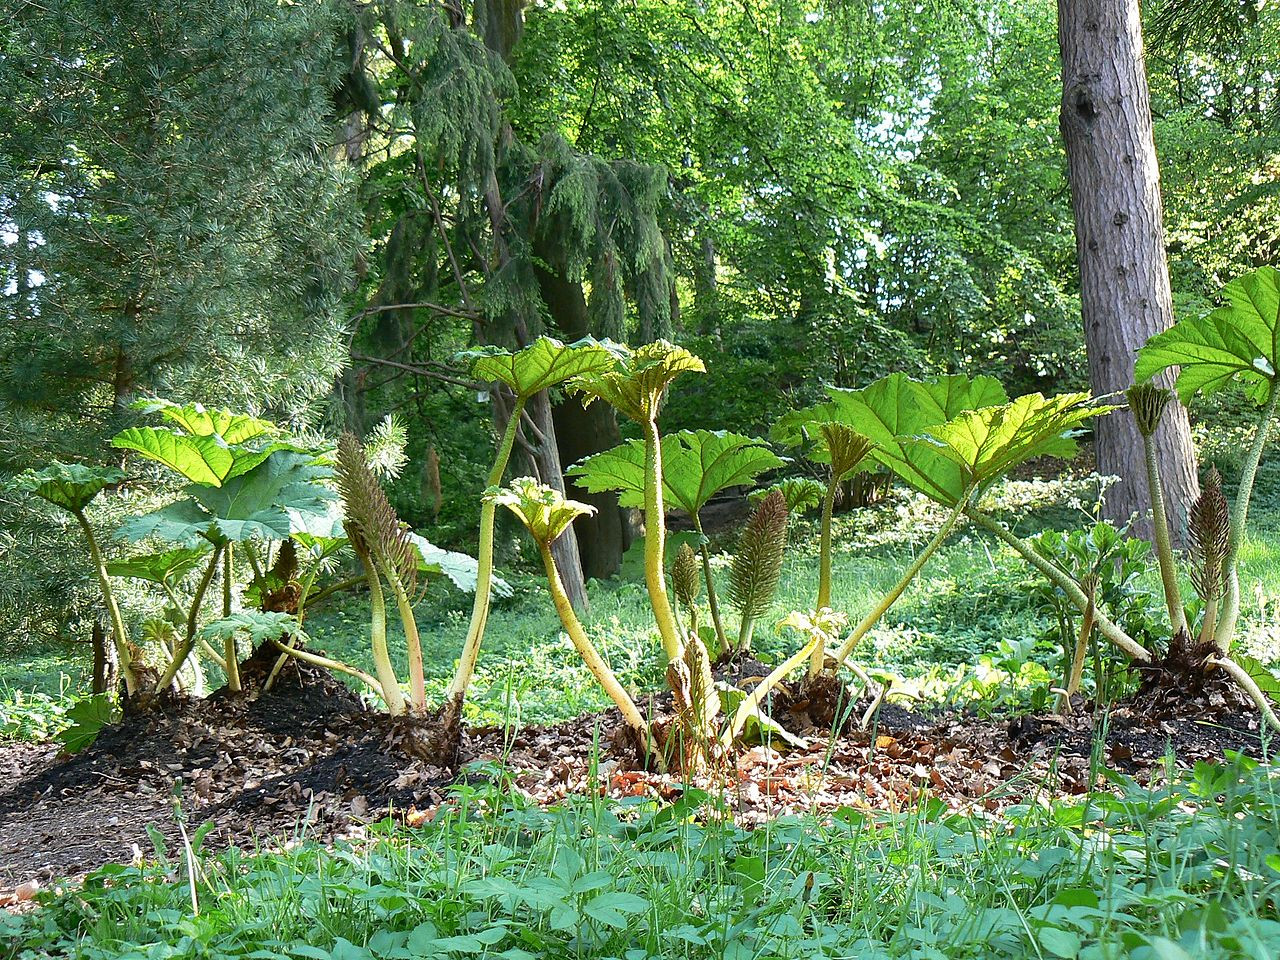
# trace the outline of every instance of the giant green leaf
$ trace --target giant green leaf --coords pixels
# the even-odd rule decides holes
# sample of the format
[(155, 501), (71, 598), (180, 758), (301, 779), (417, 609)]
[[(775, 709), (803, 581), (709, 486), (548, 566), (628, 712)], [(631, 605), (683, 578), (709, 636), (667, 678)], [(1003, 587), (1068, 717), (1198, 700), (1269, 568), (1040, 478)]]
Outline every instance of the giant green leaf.
[(120, 469), (111, 467), (96, 467), (55, 462), (38, 471), (27, 471), (12, 479), (9, 484), (11, 489), (33, 494), (55, 505), (73, 512), (82, 511), (105, 487), (119, 482), (126, 476)]
[(116, 533), (128, 541), (154, 537), (184, 546), (194, 546), (203, 538), (212, 542), (241, 542), (253, 539), (278, 540), (305, 529), (307, 518), (328, 513), (334, 494), (319, 482), (330, 474), (328, 469), (316, 463), (312, 456), (295, 450), (277, 450), (252, 469), (229, 479), (220, 488), (195, 483), (186, 489), (189, 499), (176, 502), (151, 513), (126, 521)]
[(1228, 302), (1207, 315), (1181, 320), (1169, 329), (1150, 338), (1140, 350), (1135, 368), (1135, 379), (1146, 382), (1172, 366), (1181, 368), (1175, 386), (1182, 401), (1187, 404), (1197, 391), (1209, 395), (1236, 381), (1256, 403), (1266, 403), (1274, 388), (1280, 363), (1280, 270), (1268, 265), (1229, 282), (1222, 291)]
[(165, 428), (149, 427), (133, 427), (123, 431), (112, 440), (112, 446), (132, 450), (173, 470), (191, 482), (216, 487), (231, 479), (253, 469), (277, 450), (285, 448), (283, 444), (274, 444), (259, 448), (229, 445), (218, 435), (193, 435)]
[(488, 347), (462, 355), (472, 359), (472, 375), (481, 380), (502, 382), (512, 389), (519, 397), (528, 398), (540, 391), (580, 376), (596, 375), (611, 369), (615, 362), (615, 355), (606, 345), (592, 338), (584, 338), (569, 344), (544, 335), (520, 351), (514, 352)]
[(274, 423), (245, 414), (240, 414), (224, 409), (209, 409), (198, 403), (180, 404), (164, 399), (148, 399), (135, 402), (132, 407), (145, 413), (157, 413), (166, 420), (174, 424), (184, 433), (195, 436), (218, 436), (228, 445), (241, 444), (259, 437), (278, 433), (279, 429)]
[(634, 421), (644, 424), (656, 418), (664, 393), (673, 381), (683, 373), (706, 371), (703, 361), (688, 351), (665, 340), (658, 340), (631, 351), (625, 348), (618, 348), (615, 365), (608, 371), (582, 375), (571, 380), (572, 389), (590, 398), (603, 400)]
[[(478, 577), (478, 561), (467, 554), (440, 548), (418, 534), (408, 533), (409, 538), (420, 554), (418, 566), (419, 573), (446, 577), (461, 591), (475, 593)], [(496, 574), (491, 581), (491, 590), (500, 597), (510, 597), (513, 592), (511, 585)]]
[[(693, 517), (716, 494), (728, 488), (752, 483), (759, 474), (784, 465), (784, 461), (767, 448), (761, 440), (723, 431), (680, 431), (661, 439), (664, 502), (681, 508)], [(642, 507), (644, 490), (644, 444), (640, 441), (630, 441), (590, 457), (569, 468), (567, 474), (578, 478), (578, 484), (591, 493), (609, 490), (618, 492), (620, 506)]]
[(112, 561), (107, 564), (107, 571), (110, 576), (172, 585), (179, 582), (198, 566), (207, 555), (210, 548), (208, 542), (202, 542), (192, 547), (184, 547)]
[(998, 381), (990, 377), (946, 376), (922, 382), (901, 374), (891, 374), (861, 389), (828, 388), (830, 401), (783, 416), (774, 426), (774, 438), (785, 443), (798, 443), (804, 432), (823, 422), (843, 423), (869, 438), (874, 445), (871, 456), (912, 487), (943, 503), (955, 503), (968, 485), (961, 467), (931, 447), (910, 441), (964, 412), (1004, 402), (1008, 397)]
[[(982, 488), (1022, 463), (1039, 456), (1071, 457), (1077, 449), (1072, 434), (1091, 418), (1108, 413), (1117, 407), (1093, 404), (1088, 393), (1064, 394), (1047, 398), (1037, 393), (1021, 396), (1006, 404), (961, 412), (945, 423), (930, 428), (925, 436), (907, 439), (904, 444), (908, 449), (919, 448), (935, 451), (961, 469), (962, 490), (969, 487)], [(942, 501), (950, 505), (957, 503), (958, 493)]]

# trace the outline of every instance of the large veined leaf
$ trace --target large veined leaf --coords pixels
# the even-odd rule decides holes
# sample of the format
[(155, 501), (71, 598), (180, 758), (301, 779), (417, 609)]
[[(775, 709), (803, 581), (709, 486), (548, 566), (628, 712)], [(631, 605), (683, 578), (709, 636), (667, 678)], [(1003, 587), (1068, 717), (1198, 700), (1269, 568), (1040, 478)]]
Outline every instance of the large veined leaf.
[(528, 398), (540, 391), (577, 377), (602, 373), (612, 368), (616, 357), (606, 344), (589, 337), (568, 344), (544, 335), (515, 353), (491, 347), (462, 355), (472, 359), (472, 375), (481, 380), (503, 382), (519, 396)]
[(112, 445), (118, 448), (132, 450), (173, 470), (191, 482), (216, 487), (255, 468), (277, 450), (286, 448), (285, 444), (273, 444), (259, 449), (229, 444), (217, 435), (193, 435), (165, 428), (149, 427), (133, 427), (123, 431), (112, 440)]
[(110, 562), (106, 565), (108, 574), (115, 577), (140, 580), (162, 584), (177, 584), (196, 568), (209, 553), (210, 547), (206, 541), (192, 547), (173, 549)]
[(656, 418), (665, 390), (680, 374), (691, 372), (705, 372), (703, 361), (688, 351), (665, 340), (658, 340), (631, 351), (620, 347), (615, 351), (616, 364), (606, 372), (583, 375), (570, 382), (572, 389), (590, 398), (603, 400), (634, 421), (644, 423)]
[(186, 489), (189, 499), (170, 504), (152, 513), (131, 519), (119, 528), (117, 535), (130, 541), (154, 537), (185, 546), (195, 546), (202, 538), (213, 542), (241, 542), (253, 539), (281, 540), (305, 528), (305, 517), (328, 514), (334, 494), (318, 482), (329, 475), (328, 469), (315, 463), (313, 456), (292, 450), (276, 450), (249, 472), (230, 478), (219, 488), (194, 483)]
[(233, 639), (239, 634), (244, 633), (255, 646), (262, 643), (280, 639), (285, 636), (305, 641), (305, 635), (296, 616), (281, 612), (250, 611), (246, 610), (213, 621), (199, 629), (198, 636), (211, 643)]
[(28, 471), (15, 477), (9, 484), (12, 489), (33, 494), (55, 505), (73, 512), (81, 511), (107, 486), (121, 481), (125, 475), (120, 469), (111, 467), (96, 467), (56, 462), (38, 471)]
[(228, 445), (241, 444), (259, 437), (278, 433), (279, 429), (274, 423), (245, 414), (240, 414), (224, 409), (209, 409), (198, 403), (180, 404), (164, 399), (146, 399), (135, 402), (131, 407), (145, 413), (158, 413), (161, 417), (177, 426), (182, 432), (195, 436), (218, 436)]
[[(760, 440), (723, 431), (681, 431), (661, 439), (664, 501), (694, 515), (719, 492), (730, 487), (751, 484), (759, 474), (784, 465), (784, 461), (771, 452)], [(577, 484), (592, 493), (608, 490), (618, 492), (621, 507), (643, 506), (644, 484), (644, 444), (640, 441), (630, 441), (589, 457), (569, 468), (566, 473), (577, 478)]]
[(1266, 665), (1254, 658), (1244, 654), (1236, 653), (1231, 657), (1254, 681), (1263, 694), (1275, 704), (1280, 705), (1280, 679)]
[(825, 421), (845, 424), (873, 441), (872, 457), (918, 491), (944, 503), (955, 503), (965, 490), (968, 481), (960, 465), (929, 446), (911, 441), (964, 412), (1006, 402), (1008, 396), (998, 381), (990, 377), (947, 376), (920, 382), (900, 373), (892, 374), (860, 389), (828, 388), (830, 401), (783, 416), (774, 427), (773, 436), (781, 442), (796, 444), (807, 430)]
[[(1037, 393), (1021, 396), (1006, 404), (962, 412), (945, 423), (930, 428), (927, 435), (906, 440), (907, 447), (922, 447), (933, 450), (960, 468), (963, 482), (960, 492), (969, 487), (981, 488), (1022, 463), (1039, 456), (1071, 457), (1077, 451), (1073, 435), (1088, 419), (1111, 412), (1116, 406), (1093, 404), (1088, 393), (1064, 394), (1047, 398)], [(953, 506), (959, 497), (953, 496), (943, 502)]]
[[(419, 572), (428, 575), (441, 575), (447, 578), (461, 591), (475, 593), (478, 577), (478, 560), (466, 554), (440, 548), (418, 534), (408, 533), (409, 538), (420, 554)], [(491, 581), (491, 590), (500, 597), (510, 597), (513, 592), (511, 584), (494, 574)]]
[(1209, 395), (1235, 381), (1259, 404), (1267, 402), (1275, 385), (1280, 364), (1280, 270), (1268, 265), (1229, 282), (1222, 291), (1228, 302), (1207, 315), (1181, 320), (1169, 329), (1150, 338), (1139, 352), (1134, 375), (1139, 382), (1147, 381), (1172, 366), (1180, 367), (1175, 389), (1185, 404), (1198, 392)]

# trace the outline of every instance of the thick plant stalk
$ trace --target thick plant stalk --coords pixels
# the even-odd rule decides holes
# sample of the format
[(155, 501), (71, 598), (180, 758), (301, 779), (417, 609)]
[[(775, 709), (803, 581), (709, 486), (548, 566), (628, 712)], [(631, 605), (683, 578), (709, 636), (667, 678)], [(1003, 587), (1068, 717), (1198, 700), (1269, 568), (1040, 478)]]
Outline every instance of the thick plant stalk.
[[(238, 657), (234, 633), (229, 633), (224, 642), (224, 671), (226, 675), (228, 688), (233, 692), (240, 692), (241, 685), (238, 667)], [(222, 573), (223, 607), (223, 617), (230, 617), (232, 609), (233, 547), (229, 542), (224, 549)]]
[(815, 649), (822, 649), (824, 636), (820, 633), (815, 633), (809, 641), (758, 683), (739, 705), (730, 724), (722, 735), (722, 745), (727, 749), (737, 740), (751, 715), (756, 712), (768, 693), (789, 674), (800, 667), (812, 656)]
[[(996, 520), (978, 510), (968, 509), (965, 514), (978, 526), (990, 532), (1017, 552), (1023, 559), (1054, 584), (1062, 590), (1072, 604), (1083, 613), (1089, 606), (1089, 599), (1076, 581), (1042, 556), (1031, 545), (1014, 534)], [(1111, 619), (1095, 608), (1094, 623), (1099, 632), (1135, 661), (1146, 663), (1152, 660), (1152, 654), (1133, 639)]]
[(726, 637), (720, 616), (718, 600), (711, 567), (709, 547), (706, 542), (706, 537), (701, 525), (700, 517), (695, 513), (692, 518), (695, 530), (702, 539), (699, 548), (707, 594), (709, 612), (720, 650), (724, 651), (728, 649)]
[(1177, 577), (1177, 570), (1172, 546), (1165, 501), (1159, 468), (1159, 461), (1154, 434), (1148, 434), (1143, 437), (1147, 478), (1152, 509), (1153, 525), (1153, 535), (1166, 605), (1171, 624), (1171, 636), (1189, 633)]
[(679, 659), (683, 656), (683, 645), (667, 591), (665, 575), (665, 521), (662, 482), (661, 444), (656, 421), (650, 419), (645, 425), (645, 547), (646, 584), (655, 618), (663, 644), (664, 652), (669, 662)]
[[(496, 504), (485, 500), (481, 507), (478, 555), (477, 580), (470, 623), (457, 668), (446, 693), (445, 710), (451, 712), (455, 720), (461, 713), (461, 705), (474, 673), (487, 623), (490, 605), (494, 549), (494, 531)], [(487, 480), (489, 488), (500, 485), (511, 455), (526, 399), (517, 396)]]
[(1089, 643), (1093, 633), (1096, 610), (1096, 587), (1091, 583), (1087, 594), (1088, 604), (1083, 614), (1080, 629), (1074, 646), (1073, 655), (1063, 692), (1059, 695), (1055, 711), (1062, 715), (1069, 711), (1071, 697), (1078, 692), (1082, 680), (1085, 657)]
[(846, 638), (837, 652), (835, 666), (843, 664), (855, 647), (880, 620), (900, 597), (933, 555), (951, 534), (966, 509), (972, 496), (971, 492), (966, 492), (938, 531), (917, 556), (898, 582), (872, 611), (868, 613)]
[(1240, 588), (1238, 570), (1238, 554), (1243, 540), (1252, 492), (1258, 468), (1272, 422), (1280, 405), (1280, 384), (1273, 384), (1271, 395), (1261, 419), (1253, 442), (1244, 463), (1231, 521), (1230, 534), (1225, 562), (1226, 576), (1225, 595), (1214, 637), (1215, 647), (1224, 654), (1230, 649), (1240, 609)]
[(1273, 730), (1280, 731), (1280, 721), (1269, 699), (1249, 674), (1234, 661), (1226, 657), (1210, 657), (1206, 663), (1223, 669), (1253, 701), (1268, 724)]
[(648, 725), (634, 702), (587, 635), (573, 608), (559, 575), (549, 544), (539, 544), (553, 602), (562, 623), (572, 642), (588, 668), (620, 711), (625, 721), (639, 737), (639, 742), (649, 747), (651, 735)]
[[(399, 682), (390, 659), (387, 643), (387, 623), (384, 594), (380, 578), (373, 562), (367, 555), (362, 555), (361, 560), (364, 565), (370, 593), (371, 609), (371, 647), (379, 688), (387, 705), (389, 715), (397, 716), (405, 713), (405, 702), (399, 687)], [(364, 551), (356, 550), (360, 555)]]
[(110, 618), (114, 645), (121, 675), (125, 681), (126, 696), (130, 697), (138, 692), (138, 683), (128, 650), (128, 637), (121, 612), (115, 597), (97, 539), (90, 523), (82, 510), (73, 510), (74, 514), (85, 536), (90, 556)]
[(833, 470), (823, 501), (820, 532), (820, 556), (818, 594), (815, 609), (820, 611), (831, 607), (832, 575), (832, 526), (835, 500), (839, 485), (837, 476)]
[(211, 556), (209, 564), (197, 587), (189, 610), (184, 640), (175, 653), (173, 660), (166, 669), (157, 685), (156, 692), (166, 690), (189, 655), (195, 643), (199, 614), (205, 594), (219, 566), (225, 545), (217, 544)]
[[(835, 499), (838, 488), (838, 479), (833, 469), (823, 502), (820, 532), (820, 546), (819, 579), (816, 610), (830, 609), (831, 603), (832, 575), (832, 527)], [(815, 677), (822, 673), (825, 662), (825, 649), (821, 643), (813, 649), (808, 673), (809, 677)]]
[[(302, 629), (306, 605), (317, 575), (318, 571), (314, 566), (308, 573), (301, 586), (297, 606), (297, 618), (299, 629)], [(281, 653), (277, 658), (264, 684), (264, 690), (271, 690), (279, 674), (288, 658), (289, 654)], [(293, 650), (293, 637), (291, 636), (288, 643), (283, 645), (289, 649)], [(357, 582), (364, 582), (362, 578)], [(352, 581), (343, 581), (347, 583)]]
[(412, 602), (401, 579), (389, 565), (383, 567), (383, 572), (394, 596), (405, 634), (410, 682), (410, 705), (415, 712), (421, 713), (425, 708), (425, 684), (423, 660), (419, 633), (412, 607)]
[(272, 638), (271, 642), (280, 650), (282, 658), (292, 657), (308, 663), (334, 671), (345, 673), (358, 679), (365, 683), (369, 688), (385, 697), (383, 685), (381, 681), (367, 673), (343, 662), (287, 645), (277, 638)]

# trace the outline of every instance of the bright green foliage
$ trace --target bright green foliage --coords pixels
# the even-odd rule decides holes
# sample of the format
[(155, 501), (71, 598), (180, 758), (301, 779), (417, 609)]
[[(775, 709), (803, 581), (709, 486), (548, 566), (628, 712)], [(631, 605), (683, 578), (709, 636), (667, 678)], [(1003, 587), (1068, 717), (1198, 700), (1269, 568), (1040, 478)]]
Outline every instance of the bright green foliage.
[(163, 585), (174, 586), (202, 564), (209, 551), (209, 542), (203, 541), (194, 546), (176, 548), (160, 552), (136, 556), (107, 563), (107, 572), (114, 577), (147, 581)]
[(587, 374), (574, 380), (571, 385), (573, 389), (589, 397), (603, 400), (632, 420), (644, 424), (656, 420), (666, 388), (680, 375), (686, 373), (704, 373), (706, 369), (702, 360), (683, 348), (664, 340), (658, 340), (633, 350), (622, 350), (614, 368), (604, 373)]
[(592, 514), (596, 510), (592, 506), (564, 498), (558, 491), (530, 477), (515, 478), (505, 488), (490, 488), (485, 494), (486, 500), (508, 509), (518, 517), (539, 545), (548, 545), (556, 540), (577, 517)]
[(1256, 404), (1265, 404), (1273, 392), (1280, 366), (1280, 269), (1267, 265), (1230, 281), (1221, 292), (1228, 302), (1205, 316), (1183, 319), (1167, 330), (1151, 338), (1140, 351), (1134, 373), (1137, 380), (1148, 380), (1172, 366), (1181, 368), (1175, 386), (1182, 401), (1188, 404), (1196, 393), (1211, 395), (1234, 381)]
[(199, 637), (211, 643), (224, 643), (243, 634), (255, 645), (286, 637), (305, 642), (305, 635), (296, 616), (280, 612), (268, 612), (247, 610), (237, 612), (204, 625), (198, 632)]
[(782, 442), (797, 443), (806, 427), (826, 422), (843, 423), (869, 438), (875, 446), (870, 455), (918, 491), (942, 502), (954, 504), (967, 485), (963, 467), (931, 445), (914, 442), (915, 438), (965, 412), (1006, 402), (1007, 397), (1001, 384), (992, 377), (967, 378), (958, 374), (921, 382), (903, 374), (892, 374), (859, 390), (828, 388), (831, 401), (783, 416), (774, 427), (774, 437)]
[(112, 440), (112, 445), (118, 448), (132, 450), (167, 467), (193, 483), (217, 487), (229, 479), (251, 470), (273, 453), (273, 447), (230, 446), (216, 435), (194, 435), (156, 427), (132, 427), (123, 431)]
[(599, 375), (611, 369), (615, 362), (617, 346), (587, 337), (568, 344), (543, 335), (526, 347), (514, 353), (490, 346), (461, 356), (466, 359), (472, 359), (471, 369), (473, 376), (483, 381), (496, 381), (507, 385), (519, 397), (527, 399), (539, 392), (574, 378)]
[(793, 514), (800, 514), (817, 507), (822, 503), (826, 487), (818, 480), (808, 477), (787, 477), (768, 487), (754, 492), (751, 496), (751, 501), (757, 503), (774, 491), (782, 492), (789, 512)]
[(79, 464), (54, 463), (38, 471), (29, 471), (11, 480), (8, 485), (12, 489), (31, 493), (52, 504), (74, 513), (80, 513), (106, 487), (122, 480), (125, 474), (116, 467), (92, 467)]
[(229, 445), (241, 444), (265, 436), (270, 436), (280, 433), (279, 428), (270, 421), (220, 408), (207, 408), (199, 402), (181, 404), (165, 399), (146, 399), (133, 402), (132, 408), (146, 414), (157, 414), (183, 432), (193, 436), (216, 436)]
[[(909, 445), (925, 445), (961, 468), (960, 487), (946, 491), (950, 497), (940, 499), (944, 504), (955, 505), (967, 488), (981, 489), (1022, 463), (1039, 456), (1072, 457), (1077, 449), (1072, 434), (1091, 418), (1108, 413), (1117, 407), (1093, 404), (1087, 392), (1046, 398), (1038, 394), (1023, 395), (1006, 404), (962, 412), (945, 423), (932, 427), (925, 436), (905, 441)], [(937, 488), (942, 491), (944, 480), (940, 475), (934, 479)]]
[(235, 475), (218, 487), (195, 484), (186, 487), (188, 497), (148, 514), (128, 520), (117, 531), (117, 536), (134, 541), (153, 536), (182, 546), (191, 546), (201, 538), (213, 543), (246, 541), (256, 539), (279, 540), (302, 528), (306, 519), (326, 512), (334, 496), (321, 482), (329, 476), (329, 470), (316, 464), (314, 456), (292, 450), (278, 450), (270, 453), (252, 469)]
[(86, 748), (96, 740), (103, 727), (119, 719), (120, 713), (109, 694), (103, 693), (80, 699), (67, 709), (63, 717), (69, 724), (55, 735), (65, 752), (74, 754)]
[[(408, 532), (407, 536), (419, 553), (418, 568), (419, 575), (447, 577), (459, 590), (474, 594), (477, 584), (478, 564), (476, 559), (464, 553), (440, 548), (418, 534)], [(500, 577), (494, 576), (491, 582), (491, 590), (500, 597), (510, 597), (514, 590), (509, 583)]]
[[(723, 431), (697, 430), (666, 435), (661, 439), (664, 501), (667, 506), (677, 506), (693, 517), (718, 493), (731, 487), (750, 485), (759, 474), (783, 466), (784, 462), (769, 450), (760, 440)], [(642, 507), (644, 502), (644, 442), (632, 440), (584, 460), (568, 469), (565, 474), (578, 478), (578, 484), (591, 493), (609, 490), (618, 492), (619, 505), (626, 507)]]
[(1266, 697), (1276, 704), (1280, 704), (1280, 681), (1272, 670), (1257, 659), (1241, 653), (1233, 653), (1232, 658), (1251, 678)]

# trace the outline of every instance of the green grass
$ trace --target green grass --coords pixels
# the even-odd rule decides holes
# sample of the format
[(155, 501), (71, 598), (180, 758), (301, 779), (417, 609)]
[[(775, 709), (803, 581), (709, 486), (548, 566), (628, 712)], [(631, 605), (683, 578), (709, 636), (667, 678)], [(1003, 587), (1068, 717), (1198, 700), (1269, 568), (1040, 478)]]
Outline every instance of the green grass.
[(695, 790), (669, 806), (581, 798), (550, 809), (534, 808), (499, 782), (458, 787), (434, 820), (416, 831), (383, 823), (364, 841), (328, 850), (306, 841), (283, 850), (210, 854), (169, 849), (147, 866), (110, 866), (91, 875), (82, 890), (46, 896), (41, 911), (0, 918), (0, 953), (6, 938), (17, 958), (313, 958), (325, 960), (479, 956), (513, 958), (917, 958), (1259, 958), (1280, 952), (1277, 892), (1280, 888), (1280, 797), (1271, 768), (1241, 760), (1222, 766), (1202, 765), (1169, 787), (1148, 789), (1114, 776), (1115, 794), (1094, 794), (1078, 804), (1017, 806), (1000, 819), (950, 814), (935, 800), (904, 814), (873, 817), (844, 808), (828, 820), (783, 817), (752, 832), (735, 827), (712, 797)]

